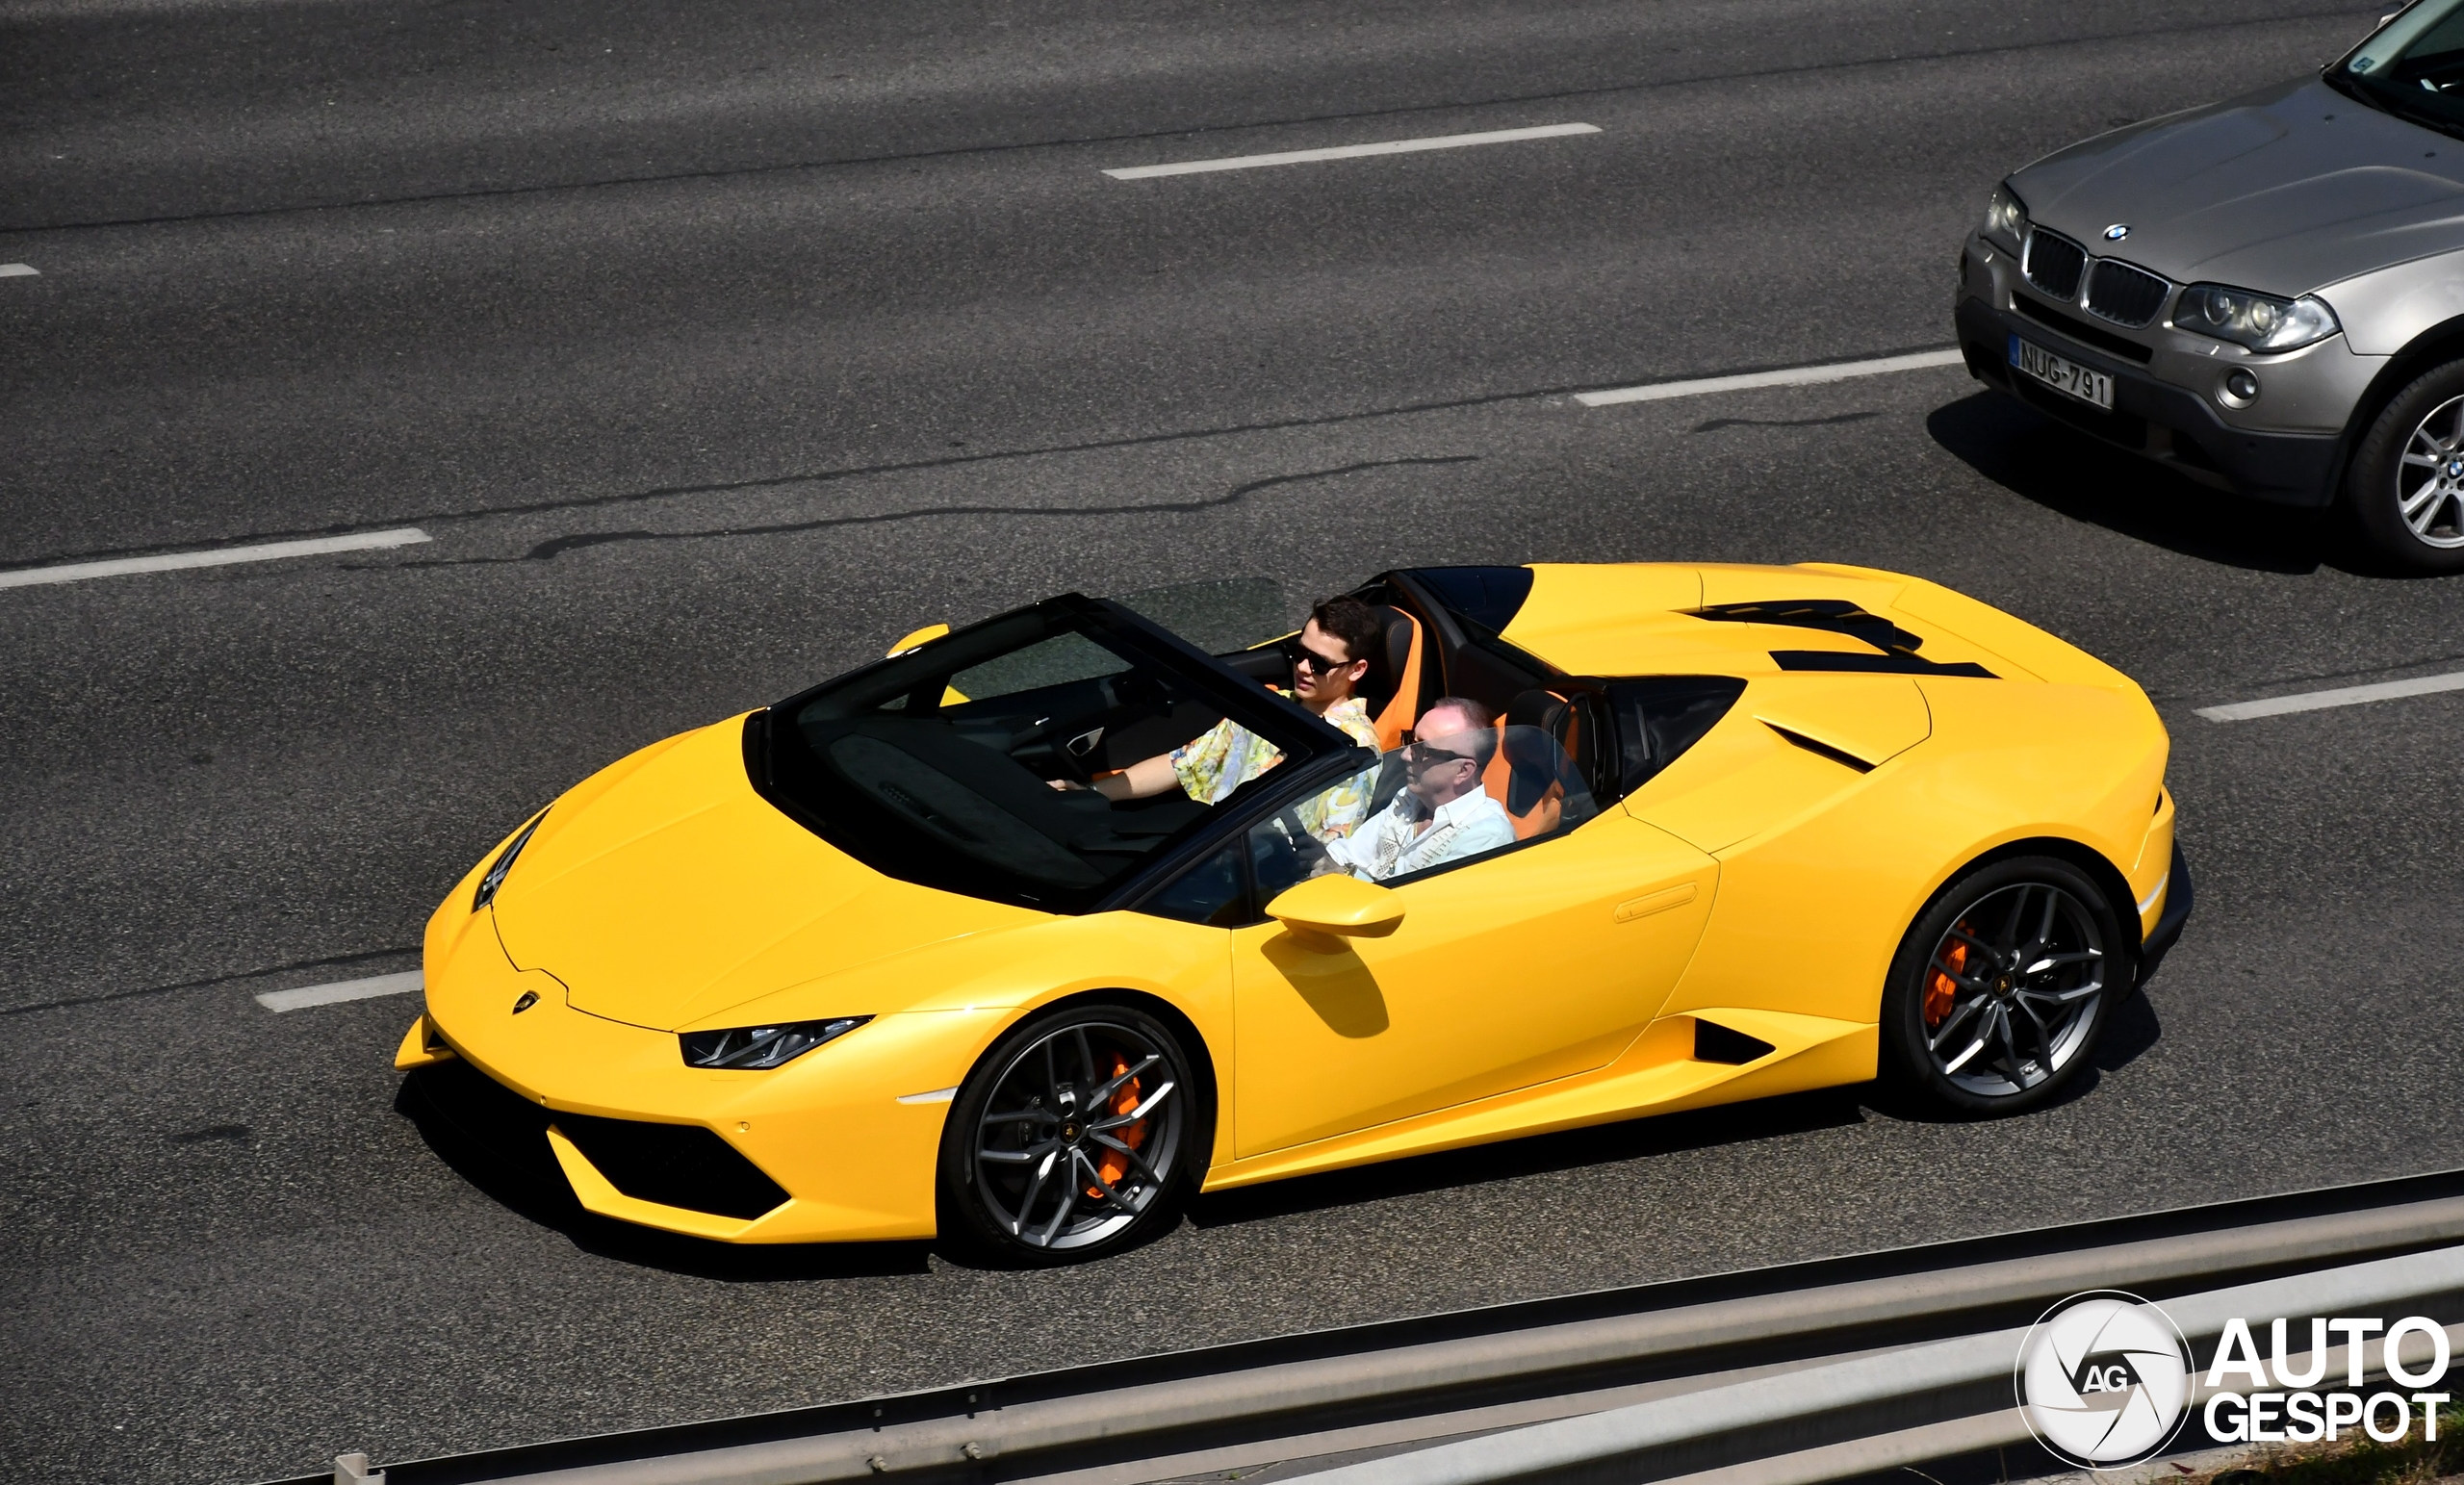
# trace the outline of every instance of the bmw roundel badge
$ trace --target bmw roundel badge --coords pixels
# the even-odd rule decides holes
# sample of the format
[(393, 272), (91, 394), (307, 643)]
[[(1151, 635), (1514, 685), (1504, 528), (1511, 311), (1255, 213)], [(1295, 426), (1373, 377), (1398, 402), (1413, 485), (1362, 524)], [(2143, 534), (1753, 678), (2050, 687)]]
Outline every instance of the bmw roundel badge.
[(511, 1014), (519, 1014), (529, 1009), (538, 1002), (539, 996), (535, 991), (525, 989), (513, 1004)]
[(2118, 242), (2127, 237), (2132, 229), (2127, 223), (2115, 223), (2107, 227), (2102, 234), (2107, 242)]

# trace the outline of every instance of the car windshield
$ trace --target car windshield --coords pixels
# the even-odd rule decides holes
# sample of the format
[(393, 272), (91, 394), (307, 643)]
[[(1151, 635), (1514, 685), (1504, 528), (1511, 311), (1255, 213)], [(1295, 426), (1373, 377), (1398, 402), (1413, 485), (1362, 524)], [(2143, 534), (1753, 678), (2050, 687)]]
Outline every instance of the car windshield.
[(2426, 0), (2407, 11), (2328, 70), (2328, 80), (2355, 98), (2448, 133), (2464, 135), (2464, 0)]
[[(1165, 859), (1221, 809), (1250, 797), (1268, 773), (1348, 748), (1342, 735), (1118, 605), (1071, 597), (1003, 615), (839, 678), (772, 708), (755, 778), (771, 799), (828, 840), (884, 873), (924, 884), (1056, 911), (1086, 911), (1145, 866)], [(1225, 749), (1266, 762), (1249, 784), (1215, 790), (1210, 805), (1179, 787), (1119, 800), (1095, 785), (1130, 766), (1203, 738), (1221, 724)]]

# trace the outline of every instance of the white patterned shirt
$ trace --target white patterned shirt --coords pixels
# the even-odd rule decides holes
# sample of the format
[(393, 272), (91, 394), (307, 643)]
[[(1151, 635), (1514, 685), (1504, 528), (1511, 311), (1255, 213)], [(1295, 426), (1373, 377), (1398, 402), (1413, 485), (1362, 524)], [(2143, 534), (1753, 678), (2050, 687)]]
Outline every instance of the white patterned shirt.
[[(1503, 807), (1481, 787), (1451, 800), (1424, 817), (1421, 801), (1407, 790), (1399, 792), (1388, 807), (1364, 822), (1350, 835), (1325, 843), (1329, 858), (1338, 867), (1362, 880), (1380, 881), (1510, 845), (1517, 839), (1512, 822)], [(1425, 817), (1426, 829), (1418, 828)]]

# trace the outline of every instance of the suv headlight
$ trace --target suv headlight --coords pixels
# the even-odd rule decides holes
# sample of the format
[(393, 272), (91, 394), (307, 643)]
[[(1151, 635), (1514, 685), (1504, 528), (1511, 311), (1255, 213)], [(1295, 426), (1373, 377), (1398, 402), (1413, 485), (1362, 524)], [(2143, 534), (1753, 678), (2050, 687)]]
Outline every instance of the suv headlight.
[(2184, 289), (2172, 314), (2174, 327), (2241, 345), (2262, 352), (2287, 351), (2314, 344), (2339, 332), (2340, 326), (2330, 307), (2311, 294), (2290, 300), (2227, 286), (2201, 283)]
[(544, 819), (544, 811), (527, 824), (502, 851), (481, 880), (475, 893), (472, 910), (476, 911), (492, 903), (516, 858)]
[(2006, 183), (1996, 187), (1990, 195), (1980, 232), (1989, 242), (2015, 255), (2020, 253), (2029, 223), (2026, 207)]
[(774, 1068), (871, 1020), (870, 1014), (810, 1021), (680, 1034), (682, 1057), (687, 1064), (702, 1067), (743, 1069)]

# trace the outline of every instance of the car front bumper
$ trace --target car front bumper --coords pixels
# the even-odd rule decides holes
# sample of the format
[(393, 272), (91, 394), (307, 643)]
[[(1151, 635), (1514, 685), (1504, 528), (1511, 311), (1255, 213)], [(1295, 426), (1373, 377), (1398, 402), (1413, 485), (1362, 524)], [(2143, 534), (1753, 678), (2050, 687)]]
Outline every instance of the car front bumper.
[[(2022, 279), (2011, 256), (1972, 237), (1964, 250), (1954, 322), (1970, 374), (2071, 427), (2160, 463), (2201, 484), (2277, 503), (2322, 507), (2334, 499), (2344, 459), (2346, 423), (2386, 358), (2356, 355), (2339, 336), (2300, 351), (2264, 357), (2157, 322), (2134, 329), (2101, 323), (2077, 306), (2049, 300)], [(2112, 377), (2115, 406), (2109, 412), (2066, 396), (2018, 372), (2012, 363), (2015, 337)], [(2261, 400), (2237, 410), (2223, 405), (2215, 393), (2224, 374), (2246, 369), (2262, 381)]]
[[(2232, 428), (2212, 411), (2205, 397), (2164, 382), (2113, 354), (2083, 345), (1974, 296), (1963, 296), (1956, 315), (1960, 345), (1972, 376), (2060, 422), (2118, 447), (2166, 464), (2197, 482), (2245, 496), (2292, 505), (2322, 506), (2332, 501), (2341, 462), (2341, 440), (2337, 435), (2254, 432)], [(2010, 342), (2016, 336), (2113, 377), (2115, 407), (2108, 413), (2037, 383), (2011, 366)]]
[(951, 1016), (888, 1015), (778, 1070), (752, 1072), (694, 1068), (683, 1063), (675, 1034), (615, 1022), (570, 1006), (562, 984), (542, 969), (519, 970), (504, 954), (487, 910), (462, 915), (450, 905), (431, 925), (425, 959), (426, 1011), (404, 1038), (396, 1063), (424, 1077), (429, 1064), (457, 1061), (485, 1082), (430, 1103), (470, 1135), (526, 1160), (550, 1154), (581, 1206), (603, 1216), (726, 1242), (794, 1242), (930, 1238), (936, 1231), (935, 1173), (946, 1102), (915, 1098), (917, 1068), (950, 1062), (951, 1038), (968, 1035)]

